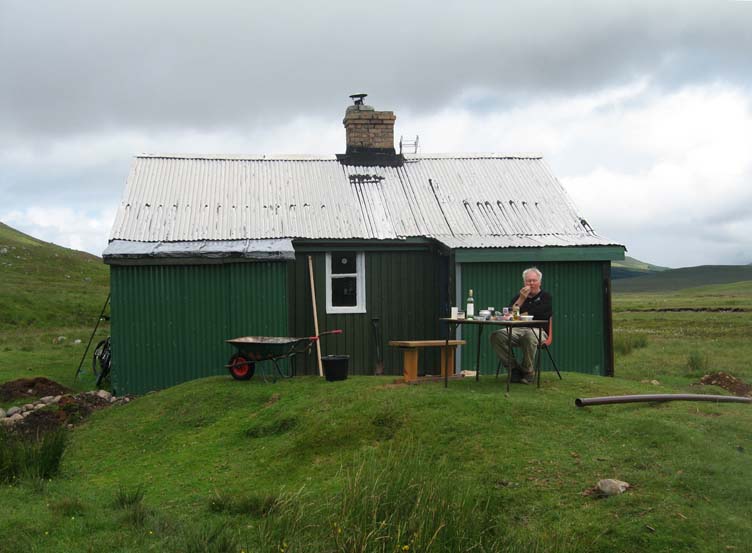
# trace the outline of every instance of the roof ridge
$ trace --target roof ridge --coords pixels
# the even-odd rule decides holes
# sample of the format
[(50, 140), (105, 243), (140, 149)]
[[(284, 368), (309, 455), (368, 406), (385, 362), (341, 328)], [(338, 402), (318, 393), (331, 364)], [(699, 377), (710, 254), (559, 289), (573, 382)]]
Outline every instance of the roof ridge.
[[(169, 159), (247, 161), (338, 161), (336, 155), (279, 154), (269, 155), (264, 154), (248, 155), (202, 154), (147, 153), (140, 153), (133, 157), (141, 159)], [(494, 153), (432, 153), (428, 154), (404, 154), (405, 160), (440, 159), (542, 159), (542, 154), (526, 153), (514, 153), (510, 154)]]

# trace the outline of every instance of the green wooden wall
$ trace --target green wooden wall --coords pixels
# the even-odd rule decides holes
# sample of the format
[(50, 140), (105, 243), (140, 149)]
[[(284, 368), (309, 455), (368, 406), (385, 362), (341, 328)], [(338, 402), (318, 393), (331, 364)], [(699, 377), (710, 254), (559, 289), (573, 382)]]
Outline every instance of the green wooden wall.
[[(224, 366), (235, 349), (223, 342), (229, 338), (248, 335), (303, 336), (314, 335), (307, 256), (313, 256), (320, 330), (344, 329), (342, 336), (322, 337), (322, 353), (350, 355), (350, 374), (372, 374), (377, 353), (370, 319), (380, 317), (380, 346), (386, 374), (402, 374), (401, 351), (386, 345), (392, 339), (432, 339), (443, 337), (439, 316), (443, 316), (441, 303), (442, 269), (449, 262), (430, 247), (390, 248), (382, 251), (365, 249), (367, 313), (361, 314), (325, 314), (325, 247), (297, 254), (295, 262), (252, 262), (211, 265), (111, 266), (113, 374), (113, 385), (118, 394), (146, 392), (208, 375), (227, 374)], [(606, 288), (609, 276), (609, 261), (537, 262), (544, 274), (543, 287), (554, 295), (554, 344), (552, 350), (561, 370), (598, 374), (609, 374), (611, 341)], [(533, 262), (469, 262), (459, 265), (455, 277), (460, 280), (462, 304), (470, 287), (475, 290), (476, 308), (503, 307), (522, 284), (521, 272)], [(477, 329), (469, 326), (461, 331), (468, 344), (461, 352), (462, 368), (474, 370)], [(481, 350), (481, 373), (492, 374), (497, 365), (485, 330)], [(438, 372), (438, 352), (431, 349), (421, 352), (420, 372)], [(314, 355), (296, 357), (295, 374), (318, 374)], [(544, 369), (550, 368), (544, 355)]]
[(245, 262), (211, 265), (111, 266), (111, 321), (113, 364), (113, 387), (118, 394), (137, 394), (174, 385), (187, 380), (218, 374), (228, 374), (224, 366), (235, 349), (223, 341), (238, 336), (255, 335), (288, 336), (288, 262)]
[[(326, 314), (325, 285), (325, 251), (298, 253), (294, 270), (294, 290), (291, 297), (294, 312), (293, 321), (294, 334), (302, 336), (314, 334), (307, 256), (313, 257), (320, 331), (341, 328), (345, 332), (340, 336), (322, 337), (322, 354), (350, 354), (350, 374), (372, 374), (376, 355), (371, 318), (378, 315), (380, 319), (381, 333), (380, 343), (386, 374), (402, 375), (402, 352), (386, 345), (389, 340), (422, 339), (434, 339), (439, 337), (439, 265), (441, 258), (435, 252), (428, 249), (399, 250), (395, 248), (387, 251), (365, 251), (366, 289), (367, 312), (363, 314)], [(421, 354), (420, 371), (438, 372), (439, 362), (438, 352), (430, 350)], [(318, 374), (314, 356), (299, 360), (296, 374)], [(354, 246), (351, 251), (363, 251)]]
[[(543, 273), (542, 288), (553, 294), (554, 324), (554, 340), (551, 350), (560, 370), (600, 375), (609, 374), (611, 336), (605, 307), (607, 298), (604, 280), (608, 279), (609, 261), (566, 262), (534, 262), (462, 263), (459, 273), (461, 277), (461, 294), (463, 305), (469, 289), (473, 288), (476, 301), (476, 311), (490, 306), (500, 309), (509, 304), (509, 300), (523, 285), (521, 272), (529, 266), (537, 266)], [(462, 327), (462, 337), (468, 341), (468, 346), (462, 349), (461, 361), (463, 369), (475, 370), (477, 327)], [(489, 342), (489, 328), (483, 330), (480, 360), (481, 374), (494, 374), (498, 362)], [(544, 354), (542, 368), (546, 370), (551, 368), (548, 359)]]

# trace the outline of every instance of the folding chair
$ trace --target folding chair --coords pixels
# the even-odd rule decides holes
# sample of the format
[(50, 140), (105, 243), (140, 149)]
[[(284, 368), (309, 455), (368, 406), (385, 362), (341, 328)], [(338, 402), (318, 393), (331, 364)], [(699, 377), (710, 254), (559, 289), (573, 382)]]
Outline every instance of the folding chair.
[[(537, 349), (536, 358), (534, 361), (534, 365), (536, 373), (537, 382), (537, 386), (540, 387), (541, 370), (540, 367), (540, 350), (545, 350), (557, 374), (561, 381), (562, 377), (551, 353), (550, 348), (553, 341), (552, 326), (552, 316), (549, 321), (546, 340), (538, 344)], [(501, 367), (501, 361), (500, 359), (497, 365), (496, 378), (498, 379)]]

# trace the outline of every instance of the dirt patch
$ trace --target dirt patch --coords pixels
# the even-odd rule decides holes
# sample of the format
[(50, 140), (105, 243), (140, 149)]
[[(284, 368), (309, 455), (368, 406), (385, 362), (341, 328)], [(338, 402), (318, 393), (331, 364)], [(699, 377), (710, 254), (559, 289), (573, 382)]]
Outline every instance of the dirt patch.
[(47, 396), (56, 396), (71, 393), (71, 390), (55, 382), (43, 377), (37, 377), (35, 378), (24, 378), (0, 384), (0, 402), (7, 402), (22, 398), (29, 398), (34, 397), (39, 398)]
[(732, 393), (737, 396), (741, 396), (752, 397), (752, 386), (733, 376), (721, 371), (721, 372), (712, 373), (704, 376), (700, 379), (700, 383), (706, 385), (714, 385), (722, 388)]
[(64, 396), (58, 404), (59, 411), (65, 412), (64, 423), (71, 424), (75, 424), (83, 420), (96, 410), (108, 407), (113, 404), (108, 400), (92, 394), (84, 393), (73, 396)]
[(27, 439), (39, 438), (48, 433), (60, 429), (65, 423), (65, 415), (62, 411), (40, 410), (30, 414), (21, 421), (8, 429), (9, 434), (22, 438), (29, 438)]
[[(113, 398), (105, 392), (90, 391), (74, 395), (68, 394), (57, 394), (62, 395), (57, 402), (54, 401), (47, 405), (37, 401), (34, 409), (24, 408), (29, 412), (25, 412), (23, 418), (12, 424), (0, 426), (0, 431), (4, 431), (17, 437), (34, 439), (61, 428), (70, 428), (84, 421), (95, 411), (109, 407), (130, 402), (133, 398), (129, 396)], [(36, 389), (45, 389), (45, 395), (52, 395), (49, 391), (63, 391), (67, 389), (52, 381), (47, 380), (48, 386)], [(25, 394), (17, 397), (29, 397)]]

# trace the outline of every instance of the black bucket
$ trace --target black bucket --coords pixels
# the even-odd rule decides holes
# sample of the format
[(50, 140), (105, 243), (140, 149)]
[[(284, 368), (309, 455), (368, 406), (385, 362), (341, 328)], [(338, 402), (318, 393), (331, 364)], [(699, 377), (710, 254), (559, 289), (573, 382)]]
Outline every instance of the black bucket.
[(324, 374), (327, 381), (337, 381), (346, 379), (347, 377), (349, 361), (349, 355), (328, 355), (322, 357), (322, 362)]

